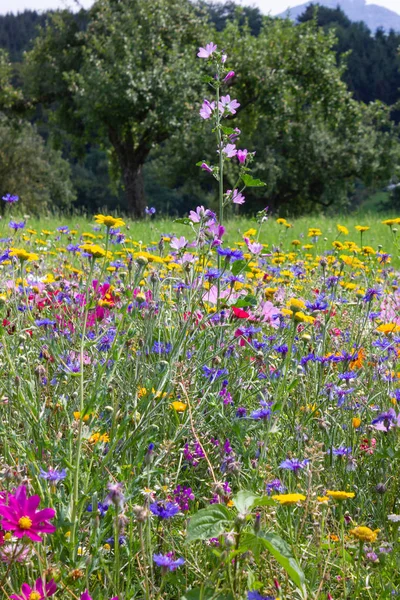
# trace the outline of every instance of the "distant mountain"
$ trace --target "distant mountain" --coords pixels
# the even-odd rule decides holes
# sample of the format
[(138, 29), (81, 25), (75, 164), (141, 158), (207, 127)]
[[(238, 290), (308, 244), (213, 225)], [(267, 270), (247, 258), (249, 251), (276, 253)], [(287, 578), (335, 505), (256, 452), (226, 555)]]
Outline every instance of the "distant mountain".
[(373, 4), (366, 4), (366, 0), (316, 0), (318, 1), (308, 2), (289, 9), (277, 16), (284, 17), (288, 15), (295, 21), (305, 10), (309, 4), (319, 4), (322, 6), (333, 9), (339, 6), (352, 22), (363, 21), (373, 33), (379, 28), (383, 28), (386, 32), (392, 29), (400, 33), (400, 15), (384, 7)]

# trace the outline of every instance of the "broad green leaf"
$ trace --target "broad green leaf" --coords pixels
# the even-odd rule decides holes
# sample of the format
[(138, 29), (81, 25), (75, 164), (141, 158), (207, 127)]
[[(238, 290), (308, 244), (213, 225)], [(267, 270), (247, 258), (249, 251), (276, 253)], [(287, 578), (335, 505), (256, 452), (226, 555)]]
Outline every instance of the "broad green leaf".
[(187, 541), (190, 542), (196, 540), (205, 540), (210, 538), (217, 537), (223, 532), (228, 530), (233, 518), (233, 515), (229, 509), (223, 505), (219, 504), (214, 504), (199, 511), (191, 517), (188, 525), (187, 536)]
[(266, 534), (260, 534), (258, 537), (277, 561), (285, 570), (291, 580), (298, 588), (304, 592), (305, 586), (305, 577), (301, 568), (295, 559), (289, 546), (284, 540), (274, 533), (268, 533)]
[(253, 178), (251, 175), (247, 174), (243, 174), (241, 177), (246, 187), (262, 187), (266, 185), (267, 184), (258, 179)]
[(242, 298), (236, 302), (233, 306), (240, 308), (252, 306), (257, 306), (257, 300), (254, 296), (250, 295), (248, 295), (244, 298)]
[(236, 132), (234, 128), (231, 128), (223, 126), (221, 128), (224, 134), (226, 135), (230, 135)]
[(233, 502), (239, 513), (246, 514), (251, 511), (254, 507), (258, 506), (273, 505), (274, 501), (270, 498), (266, 496), (260, 496), (248, 491), (242, 490), (237, 493), (233, 498)]

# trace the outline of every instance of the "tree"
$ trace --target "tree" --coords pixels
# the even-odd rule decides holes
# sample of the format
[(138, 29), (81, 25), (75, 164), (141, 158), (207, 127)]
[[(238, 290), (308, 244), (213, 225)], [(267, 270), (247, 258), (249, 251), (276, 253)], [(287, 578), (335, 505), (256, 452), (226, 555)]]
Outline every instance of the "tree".
[(145, 205), (142, 167), (152, 148), (161, 143), (181, 127), (195, 100), (199, 89), (198, 63), (195, 49), (204, 38), (206, 23), (195, 11), (189, 0), (155, 0), (150, 3), (139, 0), (98, 0), (88, 14), (85, 30), (80, 29), (78, 19), (67, 12), (55, 14), (48, 26), (36, 40), (34, 48), (27, 57), (27, 75), (36, 101), (46, 102), (48, 106), (57, 101), (55, 115), (58, 123), (76, 137), (86, 141), (97, 139), (111, 146), (110, 158), (114, 168), (121, 173), (127, 200), (128, 211), (138, 217), (143, 216)]

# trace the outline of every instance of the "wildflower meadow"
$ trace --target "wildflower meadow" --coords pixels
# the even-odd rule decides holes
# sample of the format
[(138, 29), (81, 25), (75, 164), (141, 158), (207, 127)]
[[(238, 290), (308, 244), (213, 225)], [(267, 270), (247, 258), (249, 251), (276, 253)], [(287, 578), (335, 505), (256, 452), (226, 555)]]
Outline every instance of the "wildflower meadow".
[[(17, 600), (209, 600), (382, 599), (400, 596), (399, 532), (400, 382), (400, 315), (398, 218), (352, 222), (327, 220), (294, 222), (260, 211), (253, 220), (225, 220), (224, 212), (238, 210), (246, 200), (246, 188), (266, 185), (250, 173), (255, 154), (242, 146), (234, 118), (241, 101), (234, 96), (234, 72), (229, 69), (229, 58), (211, 42), (198, 50), (211, 95), (198, 103), (199, 121), (215, 133), (216, 151), (213, 165), (199, 159), (199, 173), (218, 188), (219, 203), (216, 212), (198, 205), (186, 218), (158, 223), (153, 208), (147, 208), (145, 224), (99, 213), (91, 222), (83, 219), (33, 222), (18, 212), (18, 195), (3, 196), (4, 215), (0, 225), (0, 337), (1, 391), (0, 588), (2, 597)], [(227, 191), (223, 179), (227, 165), (237, 173), (237, 184)]]

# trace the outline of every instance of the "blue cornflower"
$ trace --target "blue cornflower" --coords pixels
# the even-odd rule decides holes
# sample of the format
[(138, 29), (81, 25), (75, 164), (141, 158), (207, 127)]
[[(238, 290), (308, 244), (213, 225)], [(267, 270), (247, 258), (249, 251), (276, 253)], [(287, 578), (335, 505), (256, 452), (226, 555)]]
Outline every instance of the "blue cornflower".
[(57, 231), (61, 233), (65, 233), (65, 234), (69, 233), (69, 227), (67, 226), (61, 226), (57, 228)]
[(69, 252), (76, 253), (80, 252), (80, 248), (79, 245), (69, 244), (66, 247), (66, 248)]
[(252, 419), (259, 420), (265, 420), (270, 419), (272, 412), (271, 410), (272, 402), (268, 403), (264, 401), (260, 401), (261, 408), (252, 412), (250, 416)]
[[(98, 502), (97, 505), (97, 509), (98, 513), (101, 517), (105, 515), (105, 514), (108, 510), (109, 506), (109, 504)], [(93, 506), (91, 502), (87, 507), (86, 511), (87, 510), (89, 512), (93, 512)]]
[(100, 340), (97, 346), (98, 350), (103, 352), (105, 351), (109, 351), (114, 341), (116, 332), (112, 329), (110, 329)]
[(280, 468), (285, 469), (292, 471), (296, 473), (300, 470), (304, 468), (309, 462), (308, 458), (302, 461), (296, 458), (292, 458), (294, 459), (287, 459), (282, 462), (279, 466)]
[(371, 302), (374, 298), (374, 297), (378, 298), (382, 296), (382, 292), (380, 289), (376, 288), (369, 288), (365, 293), (364, 297), (363, 295), (363, 300), (366, 302)]
[(210, 280), (217, 279), (221, 276), (221, 272), (219, 269), (215, 268), (210, 268), (205, 272), (204, 277), (206, 280)]
[(238, 407), (236, 411), (236, 417), (241, 418), (242, 418), (246, 417), (247, 413), (247, 409), (244, 407)]
[[(122, 535), (121, 534), (118, 538), (119, 547), (120, 546), (122, 546), (126, 544), (126, 536)], [(113, 536), (108, 538), (104, 541), (107, 543), (112, 547), (114, 547), (115, 541), (114, 537)]]
[(340, 447), (332, 449), (332, 454), (336, 456), (346, 456), (350, 454), (352, 449), (351, 447), (340, 446)]
[(266, 596), (265, 596), (261, 594), (256, 590), (251, 590), (253, 591), (248, 591), (247, 596), (247, 600), (275, 600), (275, 597), (270, 595)]
[(48, 326), (55, 325), (56, 322), (51, 320), (47, 318), (42, 318), (44, 319), (39, 319), (35, 320), (35, 325), (38, 327), (44, 327)]
[(374, 425), (380, 423), (389, 423), (397, 419), (396, 413), (392, 407), (389, 411), (381, 413), (376, 418), (372, 420), (372, 424)]
[[(345, 381), (349, 381), (358, 377), (357, 373), (351, 371), (349, 372), (342, 373), (338, 375), (338, 378)], [(354, 358), (350, 359), (353, 360), (354, 360)]]
[(268, 495), (271, 495), (272, 492), (276, 492), (283, 493), (286, 491), (286, 488), (279, 479), (274, 479), (274, 480), (266, 484), (266, 490)]
[(322, 311), (327, 309), (328, 305), (323, 296), (319, 296), (321, 297), (316, 298), (314, 302), (312, 303), (308, 301), (306, 301), (306, 306), (309, 310), (314, 311)]
[(282, 344), (282, 345), (273, 346), (273, 350), (280, 354), (281, 354), (284, 356), (286, 355), (288, 351), (288, 347), (286, 344)]
[(14, 203), (18, 201), (19, 199), (19, 197), (17, 195), (7, 194), (6, 195), (2, 197), (2, 200), (7, 203)]
[(157, 501), (150, 504), (150, 510), (153, 514), (161, 519), (168, 519), (173, 517), (180, 511), (179, 505), (173, 502), (167, 501)]
[(59, 471), (55, 469), (49, 469), (48, 471), (44, 471), (41, 467), (40, 469), (40, 477), (47, 480), (52, 483), (55, 484), (65, 479), (66, 477), (66, 471), (67, 470), (63, 469)]
[(165, 343), (156, 341), (154, 343), (151, 351), (154, 353), (159, 354), (166, 354), (170, 353), (172, 349), (172, 345), (169, 343)]
[(220, 369), (210, 368), (205, 365), (202, 367), (203, 373), (203, 374), (211, 383), (216, 381), (219, 378), (224, 375), (228, 375), (228, 370), (224, 368), (225, 369)]
[(9, 223), (9, 227), (12, 229), (17, 230), (22, 229), (25, 227), (25, 223), (24, 221), (18, 222), (11, 220)]
[(145, 210), (145, 214), (149, 216), (151, 216), (155, 214), (156, 213), (156, 209), (153, 207), (147, 207), (146, 205)]
[(3, 261), (9, 260), (10, 256), (10, 250), (6, 249), (3, 254), (0, 255), (0, 263), (5, 262)]
[(226, 261), (229, 262), (233, 262), (237, 260), (242, 260), (243, 258), (243, 252), (237, 249), (223, 248), (222, 249), (219, 245), (217, 248), (217, 253), (221, 256), (225, 257)]
[(182, 558), (175, 559), (173, 553), (169, 553), (165, 555), (159, 554), (153, 554), (153, 560), (157, 565), (157, 566), (161, 567), (165, 570), (173, 571), (184, 564), (185, 560)]

